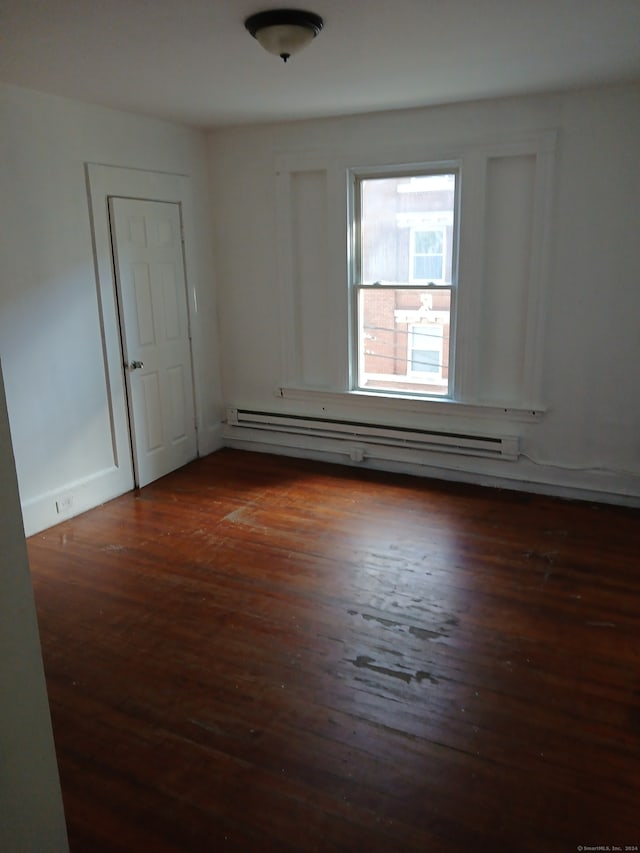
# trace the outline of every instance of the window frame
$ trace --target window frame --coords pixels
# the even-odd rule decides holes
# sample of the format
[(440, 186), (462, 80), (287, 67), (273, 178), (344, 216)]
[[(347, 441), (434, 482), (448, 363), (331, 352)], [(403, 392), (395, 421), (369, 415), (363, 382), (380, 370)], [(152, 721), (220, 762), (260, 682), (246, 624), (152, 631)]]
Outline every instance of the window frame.
[[(348, 244), (349, 338), (349, 392), (378, 397), (382, 395), (399, 399), (411, 398), (434, 402), (456, 401), (456, 356), (459, 258), (462, 160), (456, 159), (443, 161), (406, 164), (397, 167), (388, 165), (366, 168), (352, 168), (348, 170), (347, 220), (349, 237)], [(455, 183), (453, 207), (451, 284), (435, 284), (430, 280), (412, 280), (413, 246), (413, 234), (410, 238), (410, 282), (396, 284), (378, 283), (363, 283), (362, 278), (362, 184), (367, 180), (400, 178), (405, 177), (426, 177), (446, 174), (455, 174)], [(373, 289), (413, 289), (423, 291), (437, 291), (448, 290), (450, 294), (449, 350), (447, 394), (438, 394), (409, 390), (366, 387), (361, 383), (361, 369), (359, 347), (362, 317), (359, 308), (360, 292)], [(446, 247), (446, 232), (444, 238)]]

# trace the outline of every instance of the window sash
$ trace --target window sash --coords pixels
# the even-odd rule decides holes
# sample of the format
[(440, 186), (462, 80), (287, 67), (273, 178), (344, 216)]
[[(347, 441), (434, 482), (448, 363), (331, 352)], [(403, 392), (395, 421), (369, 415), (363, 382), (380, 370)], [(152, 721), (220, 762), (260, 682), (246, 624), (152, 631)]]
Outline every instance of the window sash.
[[(453, 290), (452, 286), (427, 286), (386, 284), (354, 285), (356, 300), (354, 310), (357, 323), (354, 344), (354, 374), (352, 386), (354, 390), (387, 393), (397, 396), (422, 396), (426, 398), (449, 399), (452, 395), (452, 370), (453, 354), (451, 350)], [(438, 352), (440, 364), (438, 372), (412, 369), (412, 351), (418, 352), (420, 347), (413, 345), (415, 329), (427, 328), (432, 324), (439, 329)], [(395, 308), (392, 321), (388, 305), (379, 322), (371, 319), (371, 311), (366, 310), (364, 301), (369, 294), (405, 294), (404, 303), (408, 293), (422, 293), (426, 297), (405, 308)], [(448, 294), (448, 306), (433, 306), (430, 294)]]

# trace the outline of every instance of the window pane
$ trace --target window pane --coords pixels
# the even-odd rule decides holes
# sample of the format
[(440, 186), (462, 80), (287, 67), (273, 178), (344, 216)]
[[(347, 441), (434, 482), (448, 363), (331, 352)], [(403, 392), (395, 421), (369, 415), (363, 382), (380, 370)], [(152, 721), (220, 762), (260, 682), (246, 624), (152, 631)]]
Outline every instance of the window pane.
[(359, 292), (359, 310), (358, 359), (360, 388), (447, 396), (449, 381), (449, 338), (451, 293), (448, 287), (435, 290), (422, 290), (418, 288), (374, 288), (360, 287)]
[(407, 284), (417, 280), (434, 280), (439, 284), (448, 285), (452, 283), (454, 215), (456, 177), (453, 173), (361, 179), (360, 185), (361, 282), (371, 284), (377, 282)]

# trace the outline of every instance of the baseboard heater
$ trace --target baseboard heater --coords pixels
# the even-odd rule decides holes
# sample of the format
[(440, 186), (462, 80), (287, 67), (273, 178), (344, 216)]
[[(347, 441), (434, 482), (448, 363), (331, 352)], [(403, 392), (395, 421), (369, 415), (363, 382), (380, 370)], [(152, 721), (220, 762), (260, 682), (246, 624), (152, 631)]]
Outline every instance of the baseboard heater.
[[(397, 448), (477, 456), (507, 460), (517, 460), (519, 452), (518, 436), (483, 435), (451, 430), (420, 429), (392, 426), (381, 426), (347, 420), (333, 420), (297, 415), (229, 408), (227, 412), (227, 424), (231, 426), (331, 439)], [(361, 460), (366, 454), (366, 448), (355, 447), (347, 451), (352, 459)]]

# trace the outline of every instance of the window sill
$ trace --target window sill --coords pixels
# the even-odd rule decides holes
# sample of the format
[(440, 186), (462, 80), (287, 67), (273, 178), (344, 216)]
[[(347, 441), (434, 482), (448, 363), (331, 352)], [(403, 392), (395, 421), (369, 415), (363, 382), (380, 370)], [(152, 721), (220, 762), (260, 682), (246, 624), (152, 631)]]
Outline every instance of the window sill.
[(290, 400), (324, 402), (338, 404), (352, 403), (357, 406), (363, 406), (367, 404), (371, 407), (384, 410), (403, 411), (428, 415), (469, 417), (533, 423), (540, 421), (546, 410), (542, 407), (502, 406), (495, 404), (461, 402), (448, 399), (437, 400), (408, 395), (398, 395), (356, 390), (345, 392), (338, 392), (319, 389), (288, 387), (281, 387), (276, 390), (276, 396)]

